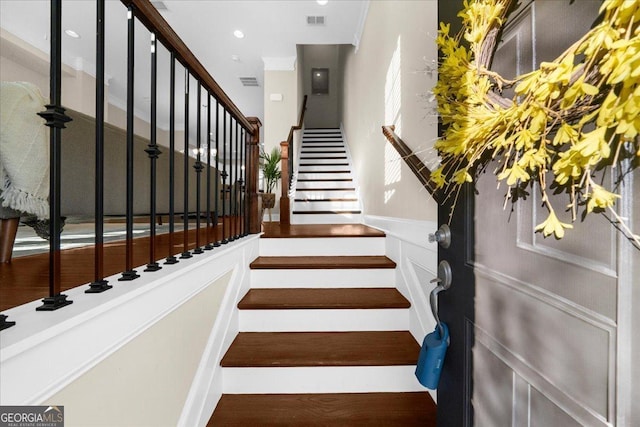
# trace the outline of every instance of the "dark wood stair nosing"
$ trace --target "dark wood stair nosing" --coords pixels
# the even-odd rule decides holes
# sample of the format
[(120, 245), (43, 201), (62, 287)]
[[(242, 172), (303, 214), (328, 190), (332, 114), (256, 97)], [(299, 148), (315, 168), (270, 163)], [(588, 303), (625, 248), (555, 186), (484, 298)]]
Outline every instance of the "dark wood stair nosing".
[(410, 331), (363, 331), (331, 332), (239, 332), (219, 364), (223, 367), (236, 368), (306, 367), (401, 366), (413, 366), (417, 363), (420, 347)]
[(237, 305), (239, 310), (267, 310), (340, 309), (407, 309), (411, 307), (410, 302), (395, 288), (259, 288), (249, 290)]
[(292, 269), (393, 269), (397, 266), (395, 262), (387, 257), (383, 255), (381, 256), (260, 256), (250, 263), (250, 269), (254, 270), (275, 269), (279, 270)]
[(411, 427), (415, 426), (426, 427), (435, 427), (437, 408), (427, 391), (416, 392), (352, 393), (261, 394), (223, 394), (206, 426), (255, 426), (266, 422), (283, 427), (316, 425), (365, 426), (378, 425)]

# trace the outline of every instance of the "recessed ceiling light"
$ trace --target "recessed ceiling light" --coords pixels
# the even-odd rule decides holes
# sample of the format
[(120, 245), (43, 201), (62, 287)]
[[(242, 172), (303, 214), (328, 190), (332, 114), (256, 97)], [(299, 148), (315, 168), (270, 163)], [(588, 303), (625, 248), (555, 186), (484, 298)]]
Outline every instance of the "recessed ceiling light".
[(65, 34), (73, 38), (80, 38), (80, 35), (74, 31), (70, 29), (67, 29), (63, 32), (65, 32)]
[(240, 57), (237, 55), (232, 55), (231, 58), (233, 61), (238, 62), (240, 61)]
[(235, 37), (241, 39), (245, 36), (243, 32), (239, 30), (235, 30), (233, 34), (234, 34)]
[(317, 2), (318, 4), (323, 6), (327, 4), (328, 2), (328, 0), (317, 0)]

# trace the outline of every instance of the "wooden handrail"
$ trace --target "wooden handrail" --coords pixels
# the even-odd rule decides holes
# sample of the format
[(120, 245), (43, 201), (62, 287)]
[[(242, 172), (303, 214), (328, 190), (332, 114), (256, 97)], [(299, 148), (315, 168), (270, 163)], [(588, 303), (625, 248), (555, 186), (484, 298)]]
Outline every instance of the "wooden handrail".
[(437, 203), (440, 199), (440, 192), (436, 187), (435, 183), (431, 179), (430, 172), (428, 168), (413, 152), (395, 132), (395, 126), (391, 125), (389, 126), (382, 126), (382, 132), (389, 142), (397, 151), (423, 186), (430, 194)]
[(294, 155), (293, 136), (295, 131), (302, 129), (304, 122), (307, 100), (308, 96), (304, 95), (300, 114), (298, 123), (290, 128), (290, 131), (286, 142), (289, 149), (289, 159), (287, 164), (289, 180), (288, 181), (288, 187), (291, 187), (293, 177), (294, 161)]
[(304, 118), (306, 110), (306, 105), (308, 96), (304, 95), (303, 101), (299, 118), (298, 124), (291, 127), (287, 140), (287, 143), (291, 143), (293, 138), (294, 131), (302, 129), (303, 124), (304, 122)]
[(282, 183), (280, 203), (280, 224), (289, 225), (290, 223), (290, 202), (288, 196), (292, 181), (293, 175), (293, 165), (294, 157), (293, 136), (295, 131), (302, 129), (306, 109), (307, 95), (305, 95), (303, 99), (299, 120), (297, 124), (291, 127), (287, 140), (280, 143), (281, 149), (281, 170), (282, 174), (281, 181)]
[(252, 126), (250, 122), (222, 89), (192, 52), (151, 3), (149, 0), (120, 0), (126, 7), (133, 6), (135, 10), (135, 15), (138, 20), (146, 26), (148, 30), (156, 34), (156, 38), (169, 50), (174, 53), (176, 58), (230, 113), (246, 130), (252, 130)]

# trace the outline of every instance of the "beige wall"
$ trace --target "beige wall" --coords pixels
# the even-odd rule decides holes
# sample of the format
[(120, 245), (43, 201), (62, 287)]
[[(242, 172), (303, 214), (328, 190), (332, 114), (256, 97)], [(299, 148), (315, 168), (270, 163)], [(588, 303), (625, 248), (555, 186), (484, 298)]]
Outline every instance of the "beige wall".
[(371, 1), (361, 42), (357, 51), (352, 47), (344, 48), (344, 72), (342, 118), (348, 143), (352, 154), (364, 204), (364, 214), (423, 220), (436, 220), (438, 207), (409, 169), (382, 135), (381, 126), (395, 124), (398, 132), (407, 145), (422, 158), (433, 155), (430, 149), (437, 134), (436, 120), (423, 96), (435, 83), (436, 75), (430, 76), (422, 72), (429, 61), (436, 58), (435, 38), (437, 26), (437, 2), (429, 1)]
[(65, 406), (65, 419), (67, 427), (78, 426), (173, 426), (177, 424), (199, 363), (216, 318), (223, 296), (232, 274), (228, 273), (210, 285), (200, 293), (151, 327), (42, 404)]
[[(277, 71), (265, 70), (264, 79), (264, 148), (266, 152), (270, 152), (273, 147), (279, 147), (281, 142), (287, 139), (291, 126), (297, 124), (298, 96), (298, 84), (297, 79), (298, 73), (296, 70), (288, 71)], [(281, 188), (279, 185), (276, 190), (276, 206), (272, 213), (279, 213), (279, 199), (281, 192)], [(282, 95), (282, 101), (270, 101), (270, 94), (278, 94)]]

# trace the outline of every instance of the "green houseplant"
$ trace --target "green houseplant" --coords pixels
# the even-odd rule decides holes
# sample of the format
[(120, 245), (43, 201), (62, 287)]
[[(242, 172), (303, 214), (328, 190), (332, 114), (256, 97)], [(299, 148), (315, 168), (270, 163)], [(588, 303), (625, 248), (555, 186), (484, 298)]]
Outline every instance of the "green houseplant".
[(269, 209), (269, 218), (271, 222), (271, 210), (275, 205), (275, 193), (273, 192), (278, 182), (281, 178), (281, 172), (279, 168), (279, 165), (281, 161), (281, 155), (279, 147), (274, 147), (269, 154), (263, 151), (262, 151), (260, 156), (261, 160), (261, 165), (263, 172), (265, 183), (265, 192), (262, 196), (262, 205), (263, 209)]

